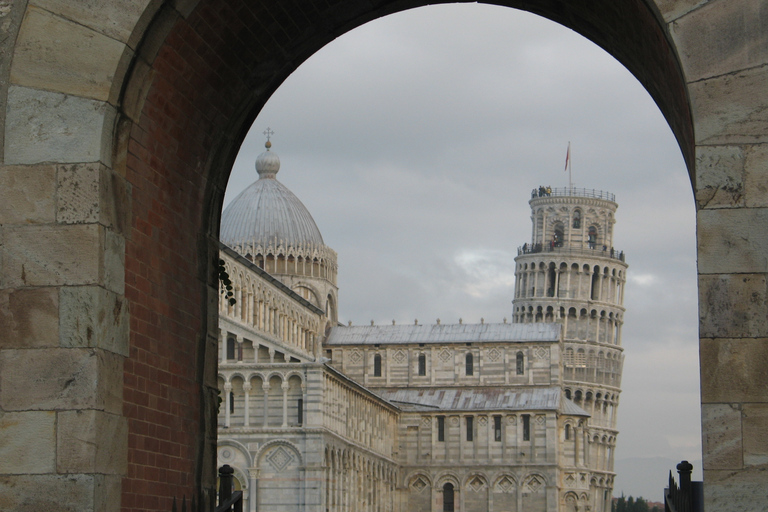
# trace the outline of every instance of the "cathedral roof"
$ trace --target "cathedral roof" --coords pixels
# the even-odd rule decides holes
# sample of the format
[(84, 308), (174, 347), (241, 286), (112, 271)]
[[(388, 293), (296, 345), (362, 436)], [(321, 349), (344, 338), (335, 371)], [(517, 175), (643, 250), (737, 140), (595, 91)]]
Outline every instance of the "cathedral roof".
[(561, 388), (553, 387), (522, 388), (517, 387), (489, 387), (485, 388), (427, 388), (377, 389), (377, 395), (405, 410), (459, 410), (463, 411), (478, 410), (526, 410), (530, 411), (553, 410), (569, 415), (590, 416), (587, 412), (563, 396)]
[(560, 338), (561, 324), (537, 323), (524, 324), (514, 323), (484, 323), (482, 324), (445, 324), (423, 325), (339, 326), (333, 327), (325, 345), (394, 344), (439, 343), (500, 342), (558, 342)]
[(323, 238), (312, 216), (300, 200), (286, 187), (275, 178), (280, 166), (279, 156), (270, 151), (271, 143), (267, 141), (267, 150), (257, 157), (256, 168), (259, 174), (259, 179), (248, 187), (235, 198), (222, 213), (220, 239), (227, 245), (234, 248), (259, 246), (318, 247), (324, 246)]

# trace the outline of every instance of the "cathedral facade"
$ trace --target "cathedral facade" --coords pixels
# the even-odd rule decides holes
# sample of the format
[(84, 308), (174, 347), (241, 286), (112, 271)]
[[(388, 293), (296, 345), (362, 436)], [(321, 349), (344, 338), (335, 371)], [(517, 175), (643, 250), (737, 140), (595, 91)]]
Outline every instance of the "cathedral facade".
[(621, 332), (626, 265), (623, 254), (612, 246), (616, 199), (605, 191), (542, 188), (531, 195), (533, 237), (518, 250), (512, 321), (503, 323), (357, 326), (338, 324), (337, 254), (327, 246), (306, 207), (275, 178), (281, 163), (268, 144), (255, 163), (260, 178), (232, 202), (222, 216), (220, 257), (231, 282), (232, 301), (220, 300), (218, 462), (234, 467), (236, 487), (244, 491), (247, 511), (486, 512), (609, 512), (612, 493), (616, 419), (622, 368)]

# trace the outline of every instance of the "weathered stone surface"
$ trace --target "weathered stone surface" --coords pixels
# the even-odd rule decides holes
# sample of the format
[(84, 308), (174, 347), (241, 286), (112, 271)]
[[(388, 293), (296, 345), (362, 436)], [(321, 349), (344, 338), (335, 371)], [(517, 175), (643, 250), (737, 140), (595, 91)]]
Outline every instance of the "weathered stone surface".
[(701, 386), (702, 403), (763, 402), (768, 394), (768, 339), (720, 339), (701, 339), (700, 344)]
[(96, 512), (102, 510), (95, 508), (94, 501), (97, 482), (101, 477), (92, 475), (14, 475), (10, 476), (0, 476), (0, 510), (18, 512), (38, 512), (45, 511), (68, 512)]
[(696, 145), (731, 144), (745, 143), (750, 144), (768, 142), (768, 109), (763, 107), (765, 92), (768, 88), (768, 65), (696, 82), (689, 84), (693, 118), (695, 122)]
[(122, 474), (126, 471), (127, 457), (127, 421), (124, 417), (95, 410), (65, 411), (58, 413), (56, 463), (56, 468), (59, 473), (83, 473)]
[[(7, 87), (14, 46), (17, 39), (17, 35), (23, 18), (25, 3), (17, 0), (0, 0), (0, 34), (3, 34), (0, 38), (0, 92), (0, 126), (4, 126), (7, 106), (5, 92)], [(3, 160), (4, 150), (4, 140), (0, 136), (0, 162), (5, 161)]]
[(726, 471), (704, 470), (704, 477), (705, 482), (704, 490), (706, 510), (737, 512), (757, 512), (763, 510), (766, 498), (765, 476), (768, 466), (756, 466), (737, 471)]
[(111, 137), (115, 114), (114, 108), (104, 102), (19, 86), (10, 86), (8, 93), (8, 110), (5, 127), (5, 164), (31, 164), (43, 162), (90, 162), (100, 160), (109, 166), (111, 161)]
[(0, 412), (0, 474), (30, 474), (51, 473), (55, 471), (56, 435), (56, 413), (51, 411), (41, 411), (39, 412)]
[(6, 411), (43, 410), (98, 409), (117, 414), (122, 412), (122, 357), (96, 349), (59, 349), (39, 350), (0, 350), (0, 407)]
[(104, 230), (104, 257), (103, 280), (104, 286), (108, 289), (120, 295), (124, 294), (125, 284), (125, 240), (123, 236), (110, 230)]
[(50, 223), (55, 219), (55, 168), (49, 164), (39, 166), (12, 166), (0, 168), (0, 190), (14, 190), (14, 194), (8, 194), (0, 204), (0, 223), (7, 224)]
[(11, 228), (4, 229), (3, 259), (5, 286), (17, 287), (28, 286), (99, 284), (103, 273), (101, 266), (104, 248), (102, 227), (95, 224), (88, 225), (52, 225)]
[(58, 290), (54, 288), (34, 288), (30, 289), (10, 289), (0, 290), (0, 344), (0, 348), (25, 348), (54, 347), (58, 346), (59, 330), (59, 324), (58, 313), (59, 309)]
[(697, 148), (696, 179), (696, 198), (699, 208), (736, 208), (740, 207), (759, 208), (768, 206), (768, 184), (763, 174), (768, 165), (768, 143), (739, 146), (701, 146)]
[[(11, 68), (11, 83), (41, 89), (49, 90), (104, 101), (108, 100), (115, 72), (125, 49), (124, 44), (84, 26), (57, 16), (48, 11), (29, 6), (20, 30)], [(92, 13), (104, 19), (101, 9), (91, 9)]]
[(743, 429), (744, 439), (743, 443), (744, 457), (744, 464), (747, 466), (753, 466), (757, 465), (768, 466), (768, 403), (750, 403), (743, 406)]
[(748, 146), (744, 149), (745, 155), (745, 203), (747, 207), (768, 207), (768, 180), (766, 180), (765, 171), (768, 167), (768, 144), (757, 144)]
[(94, 506), (94, 511), (115, 512), (121, 511), (121, 491), (122, 477), (117, 475), (95, 475)]
[(123, 110), (128, 117), (135, 122), (139, 122), (145, 99), (153, 80), (155, 72), (152, 68), (141, 59), (137, 59), (131, 73), (123, 100)]
[(755, 2), (748, 0), (730, 0), (726, 2), (709, 2), (675, 21), (670, 27), (672, 36), (681, 55), (681, 61), (688, 81), (695, 81), (765, 64), (768, 60), (768, 8), (764, 2)]
[(139, 17), (150, 2), (150, 0), (140, 0), (129, 2), (122, 0), (98, 1), (98, 9), (94, 9), (93, 0), (30, 0), (30, 4), (36, 5), (69, 20), (73, 20), (113, 39), (123, 42), (127, 42)]
[(735, 272), (740, 273), (757, 273), (768, 272), (768, 238), (763, 228), (768, 225), (768, 208), (740, 208), (738, 209), (705, 209), (697, 211), (697, 221), (698, 269), (700, 274), (709, 274)]
[(60, 291), (60, 342), (62, 347), (97, 347), (126, 356), (128, 355), (129, 327), (128, 304), (124, 297), (97, 286), (80, 286), (76, 287), (62, 287)]
[(744, 177), (745, 155), (740, 146), (699, 146), (696, 150), (696, 187), (695, 196), (699, 208), (738, 208), (744, 206)]
[(672, 21), (702, 6), (712, 0), (656, 0), (655, 3), (666, 22)]
[(60, 166), (57, 173), (56, 210), (56, 220), (60, 223), (92, 223), (99, 222), (101, 201), (100, 195), (101, 171), (102, 165), (97, 162), (85, 164), (75, 164)]
[(704, 469), (740, 469), (742, 465), (742, 452), (741, 407), (735, 404), (705, 404), (702, 409), (703, 453)]

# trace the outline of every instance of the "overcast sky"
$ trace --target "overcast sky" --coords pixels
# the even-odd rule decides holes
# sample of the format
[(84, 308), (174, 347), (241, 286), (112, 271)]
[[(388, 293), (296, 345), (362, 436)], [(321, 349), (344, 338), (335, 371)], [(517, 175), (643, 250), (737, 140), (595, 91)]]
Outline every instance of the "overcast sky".
[[(623, 339), (625, 358), (616, 459), (663, 457), (673, 460), (700, 460), (695, 214), (691, 188), (680, 150), (658, 108), (635, 78), (611, 56), (573, 31), (528, 13), (495, 6), (471, 4), (434, 6), (396, 14), (365, 25), (333, 41), (298, 68), (276, 92), (260, 114), (242, 148), (231, 177), (225, 205), (257, 177), (252, 163), (264, 147), (263, 130), (271, 126), (273, 149), (282, 161), (278, 178), (301, 199), (313, 215), (326, 243), (339, 254), (340, 320), (357, 324), (421, 322), (498, 322), (511, 317), (516, 249), (531, 238), (529, 192), (540, 185), (567, 186), (569, 176), (563, 171), (567, 144), (572, 143), (573, 185), (615, 192), (618, 205), (614, 247), (625, 252), (629, 266)], [(659, 498), (670, 467), (648, 477), (654, 484), (642, 488), (643, 478), (618, 475), (615, 492)]]

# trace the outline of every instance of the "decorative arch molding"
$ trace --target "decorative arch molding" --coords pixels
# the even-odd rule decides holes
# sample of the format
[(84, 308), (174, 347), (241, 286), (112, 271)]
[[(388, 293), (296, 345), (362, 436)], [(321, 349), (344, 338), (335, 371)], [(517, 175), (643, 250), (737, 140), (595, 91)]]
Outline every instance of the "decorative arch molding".
[(524, 485), (528, 483), (532, 478), (540, 479), (545, 486), (549, 485), (549, 479), (545, 475), (540, 472), (534, 471), (530, 471), (524, 475), (520, 480)]
[(289, 382), (292, 377), (296, 377), (300, 379), (302, 388), (306, 385), (305, 376), (303, 372), (296, 370), (290, 370), (284, 374), (284, 378), (283, 382)]
[[(251, 453), (248, 449), (244, 444), (237, 440), (227, 438), (229, 439), (222, 439), (217, 442), (217, 448), (226, 447), (231, 447), (236, 450), (240, 453), (245, 457), (249, 467), (254, 467), (254, 459), (251, 455)], [(245, 477), (247, 481), (247, 477)], [(241, 478), (241, 482), (243, 481)]]
[(471, 472), (465, 479), (463, 489), (467, 489), (476, 492), (481, 492), (490, 488), (489, 483), (489, 478), (484, 473), (480, 472)]
[(258, 371), (252, 371), (252, 372), (248, 374), (248, 379), (249, 383), (252, 379), (256, 378), (261, 379), (262, 382), (267, 382), (264, 371), (260, 371), (256, 370)]
[(278, 439), (276, 440), (268, 441), (262, 445), (254, 455), (253, 459), (257, 464), (261, 462), (262, 457), (266, 452), (275, 447), (282, 446), (291, 451), (297, 458), (297, 467), (304, 468), (304, 463), (301, 451), (297, 445), (286, 439)]
[(443, 487), (447, 482), (453, 484), (455, 492), (460, 492), (462, 488), (461, 485), (461, 479), (457, 472), (450, 471), (442, 471), (436, 476), (434, 481), (436, 482), (435, 489), (441, 491)]
[(226, 381), (226, 382), (231, 383), (234, 378), (238, 378), (242, 379), (243, 382), (248, 382), (249, 380), (250, 379), (246, 379), (245, 374), (240, 371), (234, 371), (236, 372), (231, 373)]

